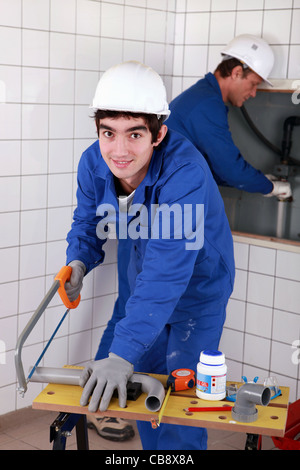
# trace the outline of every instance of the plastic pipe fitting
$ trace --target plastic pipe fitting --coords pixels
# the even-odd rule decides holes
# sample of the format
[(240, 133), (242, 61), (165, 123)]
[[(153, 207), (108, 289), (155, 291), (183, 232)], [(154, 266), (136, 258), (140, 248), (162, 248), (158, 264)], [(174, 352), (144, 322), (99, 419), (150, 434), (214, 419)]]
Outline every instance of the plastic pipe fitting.
[(133, 374), (130, 379), (131, 382), (141, 383), (142, 388), (142, 392), (147, 394), (145, 401), (145, 405), (148, 410), (153, 412), (157, 412), (161, 407), (165, 397), (165, 391), (164, 387), (160, 381), (146, 374)]
[(235, 404), (231, 412), (233, 419), (239, 422), (243, 422), (248, 423), (252, 422), (256, 420), (258, 415), (258, 411), (254, 405), (259, 405), (266, 406), (269, 404), (271, 396), (271, 392), (269, 388), (255, 383), (248, 383), (241, 386), (238, 390)]

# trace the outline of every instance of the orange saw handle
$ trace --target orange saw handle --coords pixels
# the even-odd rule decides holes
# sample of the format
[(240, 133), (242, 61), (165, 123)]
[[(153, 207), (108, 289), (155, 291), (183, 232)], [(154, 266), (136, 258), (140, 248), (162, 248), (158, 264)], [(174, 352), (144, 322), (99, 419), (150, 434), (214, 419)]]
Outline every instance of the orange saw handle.
[(63, 266), (56, 276), (55, 275), (55, 280), (60, 282), (60, 287), (58, 288), (58, 292), (65, 306), (70, 309), (74, 309), (75, 308), (79, 305), (81, 298), (80, 293), (76, 300), (71, 302), (69, 299), (65, 290), (65, 282), (69, 281), (71, 277), (72, 271), (72, 267), (70, 266)]

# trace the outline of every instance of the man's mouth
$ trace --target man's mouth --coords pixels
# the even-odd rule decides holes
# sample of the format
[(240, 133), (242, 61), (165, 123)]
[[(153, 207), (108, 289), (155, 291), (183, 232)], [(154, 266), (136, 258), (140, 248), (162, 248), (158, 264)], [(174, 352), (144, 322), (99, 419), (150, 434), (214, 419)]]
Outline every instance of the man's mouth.
[(112, 159), (112, 160), (114, 164), (117, 168), (125, 168), (129, 166), (132, 161), (133, 160), (118, 160)]

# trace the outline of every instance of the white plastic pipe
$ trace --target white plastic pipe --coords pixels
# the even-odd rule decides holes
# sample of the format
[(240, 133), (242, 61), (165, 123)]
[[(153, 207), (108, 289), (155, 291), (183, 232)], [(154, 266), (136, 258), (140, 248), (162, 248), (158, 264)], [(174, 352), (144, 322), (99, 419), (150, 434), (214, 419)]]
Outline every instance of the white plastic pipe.
[[(82, 371), (81, 369), (76, 369), (43, 367), (37, 367), (34, 372), (29, 382), (62, 384), (69, 385), (79, 385), (79, 381)], [(134, 373), (129, 380), (134, 383), (141, 383), (142, 392), (147, 394), (145, 405), (148, 410), (152, 412), (156, 412), (161, 408), (165, 395), (165, 391), (164, 387), (160, 381), (148, 375)]]
[(284, 238), (285, 236), (286, 223), (287, 211), (288, 204), (287, 201), (278, 200), (277, 225), (276, 223), (276, 237), (279, 238)]

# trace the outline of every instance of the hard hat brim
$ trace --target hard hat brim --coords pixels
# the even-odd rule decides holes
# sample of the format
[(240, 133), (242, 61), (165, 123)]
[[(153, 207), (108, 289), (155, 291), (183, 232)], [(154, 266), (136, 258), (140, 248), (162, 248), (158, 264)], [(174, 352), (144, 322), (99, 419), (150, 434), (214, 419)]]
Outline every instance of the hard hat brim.
[(244, 64), (249, 68), (250, 68), (252, 72), (256, 73), (262, 80), (272, 87), (274, 86), (268, 79), (263, 77), (252, 68), (251, 67), (249, 64), (245, 63), (245, 61), (237, 54), (236, 54), (233, 56), (228, 55), (226, 51), (221, 51), (221, 55), (223, 56), (223, 60), (227, 60), (226, 57), (229, 59), (231, 58), (239, 60), (240, 62)]
[(110, 106), (104, 107), (99, 107), (92, 104), (92, 105), (89, 106), (89, 109), (91, 109), (95, 112), (99, 110), (108, 111), (113, 111), (122, 113), (143, 114), (156, 115), (158, 118), (163, 117), (165, 121), (169, 116), (170, 116), (171, 112), (170, 110), (158, 112), (156, 111), (151, 111), (137, 110), (128, 108), (126, 109), (114, 108)]

